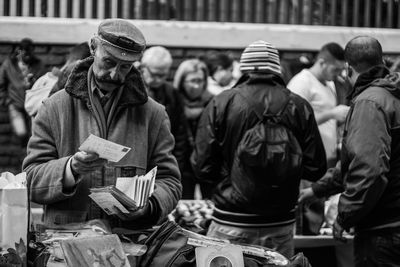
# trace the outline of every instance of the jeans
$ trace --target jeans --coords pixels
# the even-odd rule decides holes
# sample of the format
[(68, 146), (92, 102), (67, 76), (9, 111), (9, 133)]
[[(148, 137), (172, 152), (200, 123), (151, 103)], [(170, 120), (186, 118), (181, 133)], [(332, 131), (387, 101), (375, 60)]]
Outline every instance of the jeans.
[(214, 237), (222, 239), (226, 239), (235, 243), (242, 243), (263, 246), (277, 251), (288, 258), (291, 258), (294, 254), (294, 243), (293, 239), (294, 231), (294, 223), (289, 225), (283, 226), (272, 227), (256, 228), (249, 228), (229, 226), (212, 221), (208, 231), (207, 236)]
[(400, 266), (400, 228), (393, 228), (391, 229), (384, 229), (380, 230), (368, 231), (357, 233), (354, 238), (354, 247), (355, 267), (371, 267), (375, 266), (384, 267), (389, 267)]

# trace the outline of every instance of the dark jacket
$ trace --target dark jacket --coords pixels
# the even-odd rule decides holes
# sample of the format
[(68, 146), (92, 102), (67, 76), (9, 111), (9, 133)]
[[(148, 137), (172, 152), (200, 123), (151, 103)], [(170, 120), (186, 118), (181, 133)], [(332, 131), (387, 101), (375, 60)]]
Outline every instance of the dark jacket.
[(373, 67), (358, 77), (351, 95), (352, 105), (346, 120), (342, 150), (342, 170), (346, 187), (345, 192), (341, 195), (338, 208), (338, 222), (345, 230), (355, 226), (356, 231), (366, 229), (391, 225), (400, 226), (400, 73), (389, 74), (389, 70), (382, 65)]
[(14, 56), (10, 56), (5, 60), (0, 68), (0, 105), (7, 105), (12, 104), (19, 110), (24, 110), (25, 96), (26, 90), (30, 89), (34, 82), (40, 77), (45, 74), (46, 71), (42, 62), (38, 59), (34, 57), (28, 68), (29, 75), (32, 76), (25, 82), (25, 78), (18, 66), (18, 59)]
[[(181, 196), (180, 174), (176, 160), (172, 153), (174, 145), (174, 140), (170, 130), (170, 123), (164, 107), (147, 97), (145, 87), (139, 72), (133, 68), (126, 79), (122, 94), (114, 113), (107, 125), (103, 125), (96, 118), (95, 110), (91, 104), (88, 94), (88, 70), (92, 63), (94, 58), (88, 58), (80, 63), (71, 74), (64, 90), (59, 91), (45, 101), (34, 121), (33, 128), (33, 133), (28, 145), (28, 154), (23, 163), (23, 168), (27, 173), (27, 177), (31, 201), (45, 205), (44, 221), (46, 225), (63, 224), (101, 218), (108, 219), (112, 226), (135, 227), (147, 227), (160, 222), (173, 210)], [(158, 167), (155, 185), (155, 190), (150, 200), (155, 208), (151, 214), (141, 220), (120, 222), (108, 216), (89, 198), (90, 188), (115, 184), (117, 175), (131, 177), (144, 174), (154, 167)], [(79, 177), (76, 187), (67, 192), (63, 187), (64, 171), (69, 158), (77, 152), (81, 144), (91, 133), (119, 144), (132, 148), (128, 154), (117, 163), (108, 162), (103, 169)], [(102, 135), (103, 127), (107, 128), (106, 133)]]
[(183, 106), (183, 102), (177, 90), (169, 83), (165, 81), (160, 88), (155, 89), (149, 88), (149, 95), (156, 101), (161, 104), (165, 106), (166, 111), (170, 119), (171, 125), (171, 132), (175, 139), (175, 146), (173, 152), (176, 158), (181, 169), (182, 169), (181, 165), (185, 159), (185, 152), (188, 145), (187, 141), (186, 120), (184, 114)]
[[(192, 199), (195, 197), (194, 195), (196, 183), (195, 177), (190, 161), (190, 157), (193, 151), (194, 147), (194, 141), (195, 139), (199, 121), (202, 113), (207, 105), (213, 97), (204, 86), (203, 93), (197, 99), (193, 99), (189, 98), (184, 89), (182, 85), (178, 90), (180, 96), (183, 102), (184, 116), (185, 116), (187, 137), (186, 148), (184, 155), (184, 159), (181, 170), (183, 190), (182, 199)], [(211, 197), (212, 188), (209, 187), (208, 184), (200, 183), (200, 189), (202, 194), (202, 198), (207, 199)]]
[[(256, 214), (264, 217), (259, 219), (264, 222), (275, 222), (285, 220), (294, 221), (294, 208), (297, 202), (299, 182), (302, 178), (315, 181), (326, 172), (326, 158), (324, 149), (311, 106), (304, 99), (288, 90), (280, 77), (273, 74), (255, 72), (243, 75), (233, 89), (225, 91), (213, 99), (204, 111), (199, 124), (195, 145), (195, 149), (192, 155), (192, 164), (196, 177), (202, 181), (207, 181), (217, 186), (213, 199), (218, 210), (246, 214)], [(282, 116), (284, 121), (290, 128), (298, 140), (303, 152), (303, 166), (302, 171), (292, 178), (280, 196), (280, 207), (271, 210), (266, 202), (264, 210), (253, 210), (254, 203), (244, 201), (238, 197), (238, 193), (232, 186), (230, 179), (230, 172), (237, 146), (245, 132), (259, 122), (254, 109), (264, 111), (264, 99), (269, 98), (272, 108), (282, 106), (284, 99), (281, 95), (284, 89), (289, 96), (289, 103)], [(241, 94), (246, 96), (252, 101), (246, 101), (237, 93), (241, 89)], [(248, 102), (259, 103), (251, 107)]]
[(320, 179), (311, 185), (312, 189), (314, 193), (317, 198), (327, 198), (333, 195), (340, 193), (344, 191), (344, 183), (342, 178), (341, 167), (341, 161), (338, 161), (338, 162), (335, 167), (329, 168), (325, 175)]

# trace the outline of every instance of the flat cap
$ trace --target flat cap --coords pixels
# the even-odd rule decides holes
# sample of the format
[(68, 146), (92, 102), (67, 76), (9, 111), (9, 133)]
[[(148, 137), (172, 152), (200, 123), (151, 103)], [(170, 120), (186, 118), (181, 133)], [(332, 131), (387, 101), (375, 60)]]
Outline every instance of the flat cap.
[(129, 61), (133, 61), (137, 59), (137, 54), (143, 52), (146, 46), (146, 42), (144, 37), (141, 31), (135, 26), (127, 20), (119, 19), (105, 19), (98, 27), (98, 36), (107, 51), (114, 56), (119, 59)]

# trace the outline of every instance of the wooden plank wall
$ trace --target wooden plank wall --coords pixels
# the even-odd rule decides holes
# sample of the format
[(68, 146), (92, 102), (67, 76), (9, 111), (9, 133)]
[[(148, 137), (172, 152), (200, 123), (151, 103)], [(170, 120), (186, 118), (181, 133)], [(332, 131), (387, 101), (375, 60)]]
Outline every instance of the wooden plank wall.
[(395, 0), (0, 0), (0, 16), (24, 16), (47, 17), (76, 18), (94, 18), (101, 19), (113, 17), (132, 19), (167, 20), (196, 21), (262, 23), (286, 24), (323, 25), (359, 27), (396, 28), (400, 26), (400, 0)]

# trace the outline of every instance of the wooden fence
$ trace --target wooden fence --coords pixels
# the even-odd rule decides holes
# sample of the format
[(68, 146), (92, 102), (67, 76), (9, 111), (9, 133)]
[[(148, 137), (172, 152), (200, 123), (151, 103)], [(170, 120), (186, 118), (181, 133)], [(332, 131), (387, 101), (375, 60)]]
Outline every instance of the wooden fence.
[(386, 28), (400, 28), (400, 0), (0, 0), (0, 16), (24, 16), (47, 17), (76, 18), (96, 18), (100, 19), (114, 17), (133, 19), (199, 21), (236, 22), (257, 23), (288, 24), (321, 25)]

